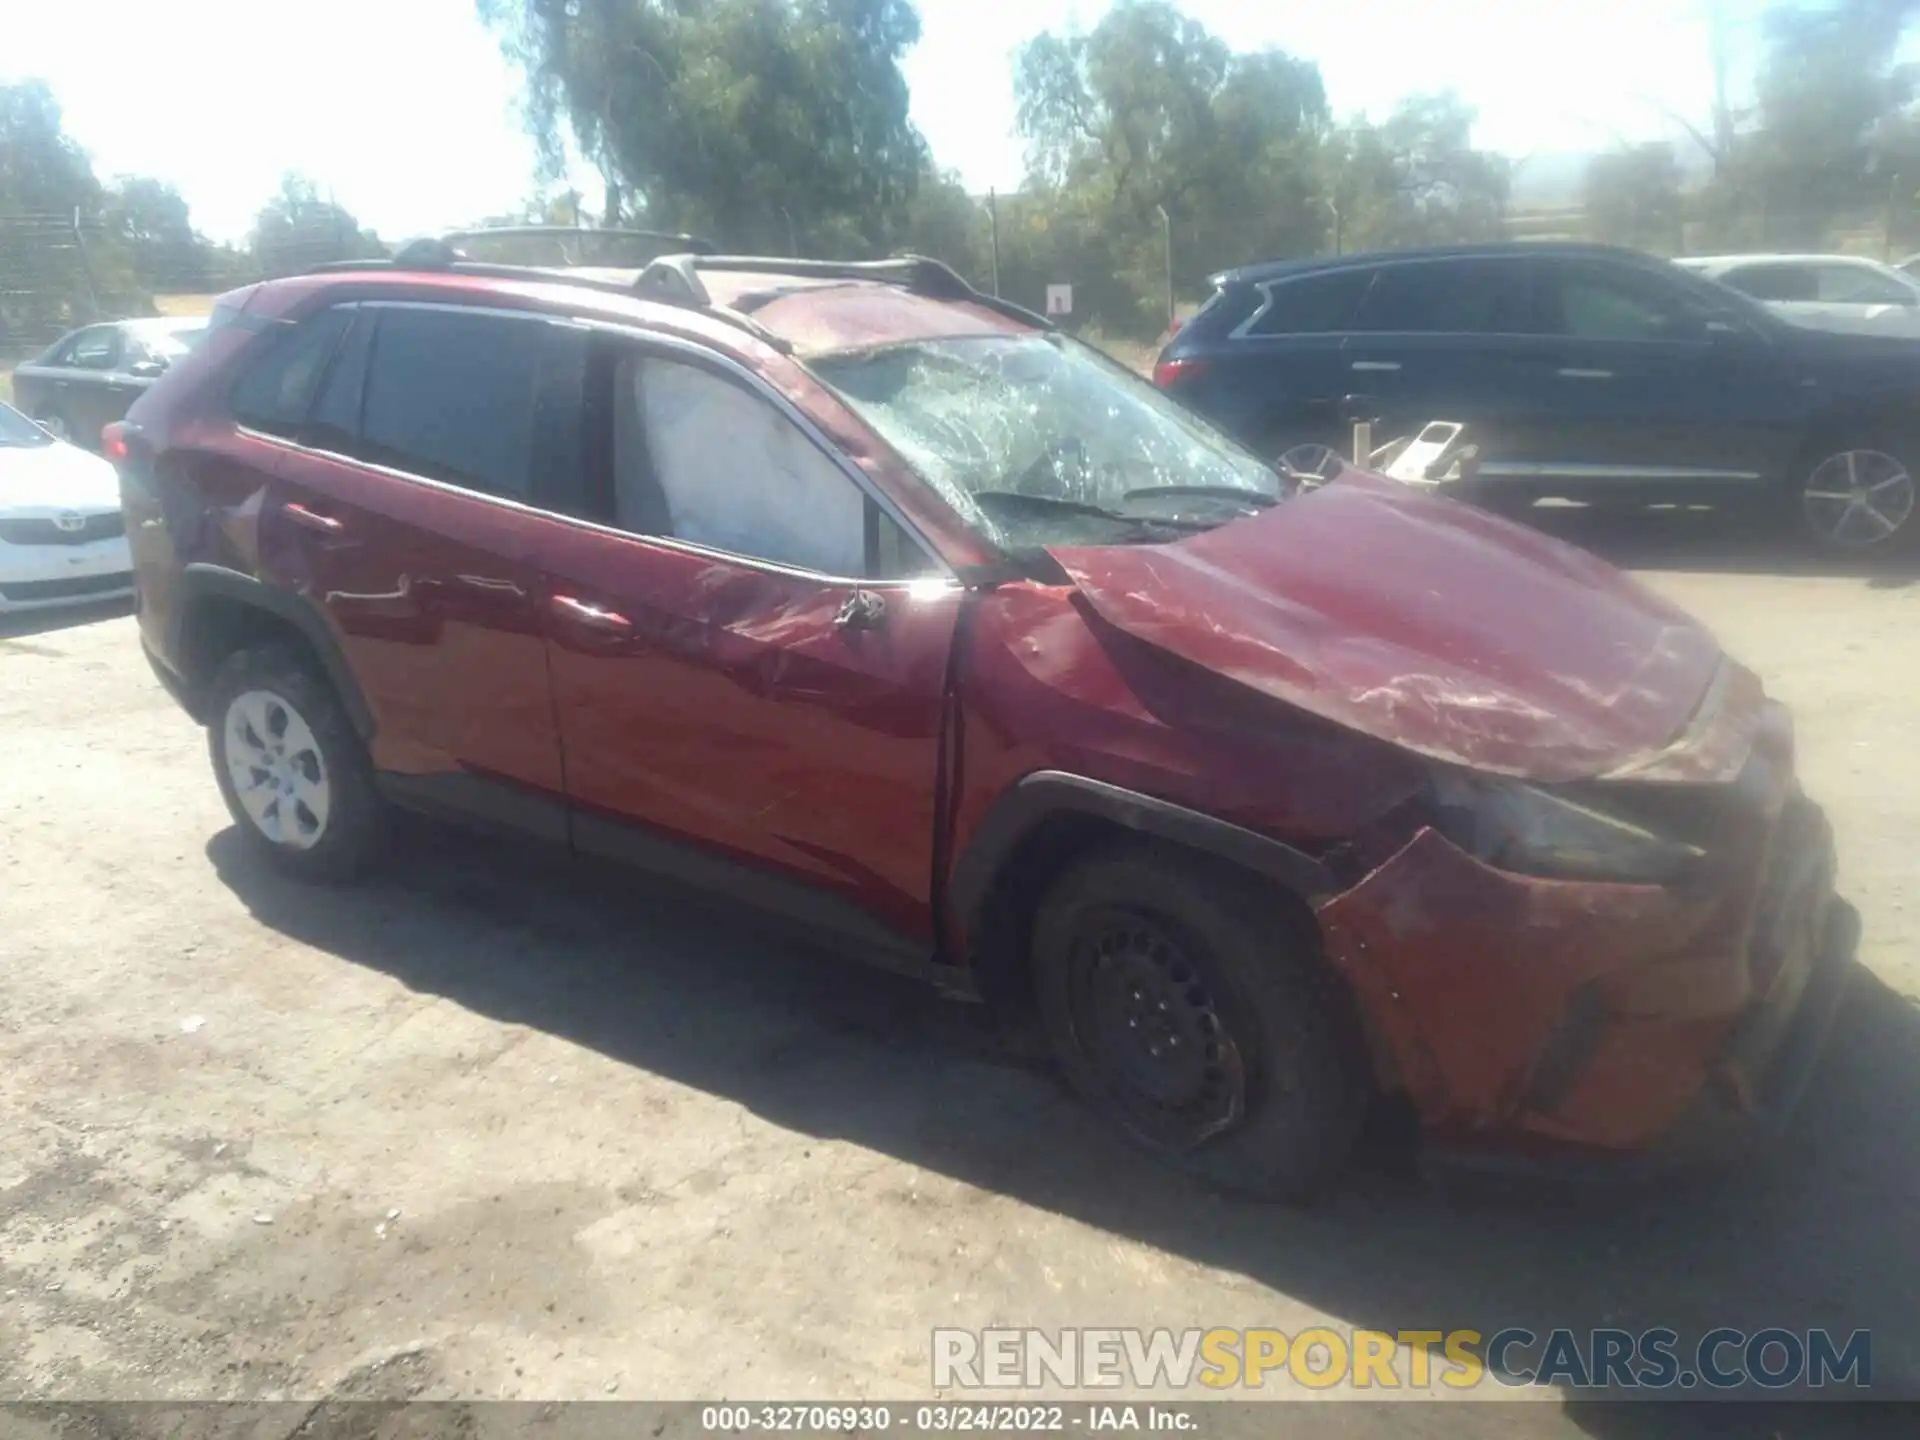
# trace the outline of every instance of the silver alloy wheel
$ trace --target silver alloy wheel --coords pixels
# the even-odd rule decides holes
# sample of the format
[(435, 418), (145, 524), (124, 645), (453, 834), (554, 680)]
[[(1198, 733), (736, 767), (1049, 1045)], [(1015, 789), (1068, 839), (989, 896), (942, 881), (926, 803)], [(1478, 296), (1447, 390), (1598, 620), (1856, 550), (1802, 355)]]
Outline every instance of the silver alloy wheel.
[(49, 434), (60, 440), (71, 440), (69, 429), (63, 416), (55, 413), (37, 417), (35, 423)]
[(1306, 478), (1311, 483), (1322, 483), (1333, 478), (1346, 463), (1344, 457), (1331, 447), (1317, 443), (1302, 443), (1283, 451), (1277, 460), (1283, 470)]
[(1886, 542), (1905, 526), (1916, 505), (1916, 486), (1904, 465), (1897, 458), (1877, 450), (1845, 450), (1821, 462), (1812, 472), (1801, 497), (1806, 523), (1821, 539), (1843, 548), (1864, 549)]
[(301, 851), (311, 848), (325, 833), (330, 805), (330, 784), (321, 752), (309, 724), (285, 698), (265, 690), (248, 690), (233, 698), (224, 717), (224, 758), (236, 798), (262, 835), (271, 842)]

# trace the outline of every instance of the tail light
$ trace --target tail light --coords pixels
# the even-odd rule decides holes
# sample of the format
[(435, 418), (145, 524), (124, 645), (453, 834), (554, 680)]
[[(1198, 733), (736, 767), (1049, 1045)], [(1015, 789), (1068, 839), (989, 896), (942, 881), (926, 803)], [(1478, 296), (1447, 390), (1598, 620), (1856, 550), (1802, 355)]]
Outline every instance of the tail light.
[(1153, 383), (1158, 388), (1169, 389), (1178, 384), (1189, 382), (1203, 377), (1211, 367), (1211, 362), (1204, 359), (1189, 358), (1177, 359), (1161, 359), (1155, 366), (1153, 373)]
[(123, 422), (114, 422), (105, 426), (101, 432), (102, 454), (111, 462), (118, 463), (126, 459), (129, 453), (128, 436), (128, 426)]

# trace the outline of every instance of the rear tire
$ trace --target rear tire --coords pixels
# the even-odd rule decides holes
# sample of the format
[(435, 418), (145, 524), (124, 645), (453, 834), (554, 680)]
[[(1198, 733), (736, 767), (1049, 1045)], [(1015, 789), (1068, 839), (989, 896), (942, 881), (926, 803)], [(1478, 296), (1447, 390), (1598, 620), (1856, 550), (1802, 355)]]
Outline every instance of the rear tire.
[(1920, 524), (1920, 487), (1901, 452), (1913, 447), (1868, 437), (1853, 437), (1846, 443), (1834, 442), (1813, 448), (1804, 458), (1788, 494), (1791, 515), (1800, 534), (1818, 548), (1832, 554), (1883, 555), (1910, 548)]
[(353, 878), (377, 852), (384, 835), (384, 813), (366, 751), (332, 688), (291, 645), (272, 643), (229, 655), (212, 680), (207, 699), (210, 756), (221, 793), (249, 850), (276, 869), (303, 879), (332, 882)]
[(1055, 1057), (1070, 1087), (1144, 1148), (1215, 1187), (1267, 1199), (1301, 1201), (1314, 1197), (1341, 1168), (1364, 1118), (1370, 1093), (1349, 998), (1321, 962), (1312, 924), (1259, 885), (1177, 849), (1129, 840), (1077, 862), (1054, 883), (1040, 906), (1031, 938), (1037, 999)]

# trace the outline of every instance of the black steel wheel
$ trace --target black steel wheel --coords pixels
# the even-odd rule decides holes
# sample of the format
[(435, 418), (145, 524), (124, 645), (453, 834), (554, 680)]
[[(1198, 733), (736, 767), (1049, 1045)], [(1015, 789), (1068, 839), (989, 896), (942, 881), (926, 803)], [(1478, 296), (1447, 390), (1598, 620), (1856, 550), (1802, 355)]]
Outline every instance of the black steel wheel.
[(1311, 925), (1281, 895), (1182, 850), (1128, 841), (1071, 865), (1044, 897), (1034, 926), (1032, 950), (1037, 996), (1055, 1057), (1072, 1088), (1136, 1142), (1197, 1176), (1227, 1189), (1286, 1200), (1308, 1199), (1339, 1169), (1363, 1118), (1368, 1091), (1351, 1004), (1320, 958)]

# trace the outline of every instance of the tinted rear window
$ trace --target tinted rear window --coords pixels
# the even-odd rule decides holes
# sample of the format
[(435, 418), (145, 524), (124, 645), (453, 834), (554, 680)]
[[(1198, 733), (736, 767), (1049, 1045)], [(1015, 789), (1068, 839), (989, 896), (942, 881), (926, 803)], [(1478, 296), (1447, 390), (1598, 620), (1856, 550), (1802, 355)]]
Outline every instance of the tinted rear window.
[(1258, 336), (1338, 332), (1348, 328), (1374, 274), (1371, 270), (1356, 269), (1310, 275), (1268, 283), (1265, 304), (1245, 333)]
[(1528, 267), (1521, 263), (1492, 260), (1445, 260), (1383, 266), (1359, 311), (1354, 328), (1361, 331), (1408, 333), (1501, 334), (1526, 333), (1529, 329), (1527, 298)]

